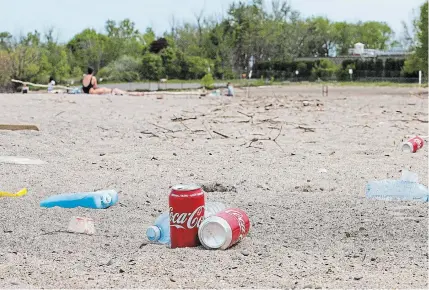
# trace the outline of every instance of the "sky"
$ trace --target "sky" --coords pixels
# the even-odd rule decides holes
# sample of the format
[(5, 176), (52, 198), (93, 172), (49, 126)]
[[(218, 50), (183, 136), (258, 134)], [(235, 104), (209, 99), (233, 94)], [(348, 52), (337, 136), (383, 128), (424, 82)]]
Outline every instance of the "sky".
[[(100, 32), (103, 31), (106, 20), (110, 19), (118, 21), (128, 18), (135, 22), (137, 29), (144, 31), (148, 26), (152, 27), (158, 36), (170, 29), (173, 17), (178, 24), (184, 21), (195, 21), (195, 15), (204, 10), (204, 15), (220, 15), (226, 12), (233, 0), (121, 0), (93, 0), (89, 1), (79, 0), (0, 0), (0, 31), (7, 31), (16, 36), (32, 31), (37, 30), (42, 33), (52, 27), (55, 27), (55, 34), (60, 42), (68, 41), (77, 33), (88, 27), (93, 28)], [(294, 9), (300, 11), (303, 16), (325, 16), (334, 21), (348, 21), (352, 22), (373, 20), (387, 22), (399, 36), (402, 30), (401, 21), (410, 23), (413, 18), (413, 10), (418, 13), (418, 8), (426, 0), (288, 0)], [(266, 0), (267, 5), (271, 5), (270, 0)]]

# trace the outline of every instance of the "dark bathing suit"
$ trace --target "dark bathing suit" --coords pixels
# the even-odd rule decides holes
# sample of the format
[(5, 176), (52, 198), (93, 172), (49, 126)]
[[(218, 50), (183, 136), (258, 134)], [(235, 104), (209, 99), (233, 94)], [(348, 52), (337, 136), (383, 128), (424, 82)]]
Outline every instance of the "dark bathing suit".
[(93, 88), (92, 79), (93, 79), (92, 76), (89, 84), (89, 85), (85, 87), (85, 85), (84, 87), (82, 83), (82, 88), (84, 93), (89, 94), (91, 88)]

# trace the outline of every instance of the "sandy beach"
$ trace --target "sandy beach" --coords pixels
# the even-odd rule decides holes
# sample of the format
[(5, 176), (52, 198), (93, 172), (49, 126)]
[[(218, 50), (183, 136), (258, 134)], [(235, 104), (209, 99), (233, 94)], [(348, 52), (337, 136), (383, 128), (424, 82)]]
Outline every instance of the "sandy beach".
[[(41, 94), (0, 94), (0, 124), (35, 124), (41, 131), (0, 131), (0, 155), (41, 159), (47, 164), (33, 165), (0, 164), (0, 191), (16, 192), (27, 186), (28, 194), (19, 198), (0, 198), (0, 288), (342, 288), (428, 288), (428, 203), (366, 200), (364, 188), (368, 181), (390, 178), (399, 179), (403, 168), (418, 173), (420, 183), (428, 185), (428, 145), (413, 155), (401, 152), (400, 145), (407, 135), (428, 136), (428, 94), (419, 96), (414, 88), (364, 87), (329, 87), (329, 96), (322, 96), (322, 86), (298, 86), (250, 88), (248, 97), (245, 90), (236, 88), (238, 96), (233, 98), (190, 95), (166, 95), (161, 99), (151, 96), (138, 97)], [(209, 251), (202, 248), (172, 249), (148, 242), (144, 232), (160, 213), (167, 210), (169, 187), (179, 183), (199, 183), (215, 190), (207, 193), (207, 200), (222, 201), (229, 206), (246, 210), (252, 222), (250, 233), (241, 243), (225, 251)], [(100, 189), (117, 189), (120, 203), (106, 210), (41, 208), (38, 203), (44, 198), (58, 193), (92, 191)], [(95, 222), (96, 234), (92, 236), (66, 233), (71, 216), (91, 217)]]

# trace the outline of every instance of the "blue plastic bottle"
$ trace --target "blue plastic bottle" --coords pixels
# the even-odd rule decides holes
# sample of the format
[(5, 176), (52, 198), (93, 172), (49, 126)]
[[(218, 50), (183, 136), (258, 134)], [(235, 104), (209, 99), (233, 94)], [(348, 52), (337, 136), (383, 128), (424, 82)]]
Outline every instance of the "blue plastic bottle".
[(162, 214), (155, 220), (155, 221), (154, 225), (149, 227), (146, 232), (147, 238), (152, 242), (158, 242), (162, 244), (166, 244), (170, 242), (170, 234), (169, 213), (167, 212)]
[(392, 180), (390, 179), (378, 181), (373, 181), (369, 182), (366, 186), (366, 196), (370, 199), (387, 200), (391, 201), (396, 200), (402, 200), (428, 202), (429, 196), (429, 192), (427, 188), (423, 185), (418, 183), (418, 179), (417, 175), (407, 171), (403, 171), (402, 179), (398, 180)]
[(47, 198), (39, 203), (41, 207), (51, 208), (56, 206), (64, 208), (73, 208), (80, 207), (96, 209), (104, 209), (112, 206), (117, 203), (118, 199), (118, 193), (114, 190), (105, 190), (101, 191), (94, 192), (74, 193), (70, 193), (55, 195)]

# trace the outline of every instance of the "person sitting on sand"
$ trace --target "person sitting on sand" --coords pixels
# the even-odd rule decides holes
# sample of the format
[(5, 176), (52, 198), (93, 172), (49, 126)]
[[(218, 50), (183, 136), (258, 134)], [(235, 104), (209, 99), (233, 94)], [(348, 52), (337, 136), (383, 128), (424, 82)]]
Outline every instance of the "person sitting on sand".
[(83, 76), (82, 85), (82, 89), (85, 94), (94, 94), (98, 95), (107, 94), (128, 95), (141, 96), (144, 94), (142, 93), (128, 93), (124, 91), (120, 90), (116, 88), (113, 89), (105, 88), (98, 87), (97, 79), (94, 75), (94, 69), (90, 67), (88, 67), (87, 74)]
[(50, 77), (48, 87), (48, 92), (52, 92), (54, 89), (55, 84), (56, 84), (53, 78), (54, 77)]
[(234, 90), (232, 85), (229, 81), (227, 84), (227, 96), (229, 96), (233, 97), (234, 95)]

